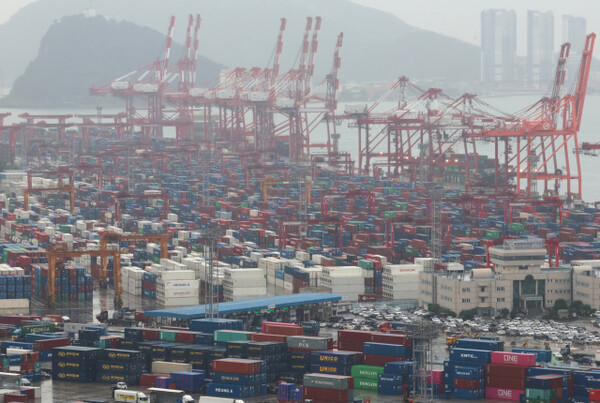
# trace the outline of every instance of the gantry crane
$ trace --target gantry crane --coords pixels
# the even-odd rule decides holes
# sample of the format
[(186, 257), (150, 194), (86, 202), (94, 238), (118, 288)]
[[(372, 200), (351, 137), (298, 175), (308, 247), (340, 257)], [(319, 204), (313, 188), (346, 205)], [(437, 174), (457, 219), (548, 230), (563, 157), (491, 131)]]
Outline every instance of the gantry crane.
[(363, 190), (353, 190), (346, 192), (338, 192), (330, 191), (323, 195), (323, 199), (321, 205), (321, 214), (326, 217), (329, 213), (329, 203), (328, 199), (333, 198), (337, 198), (342, 197), (348, 199), (355, 197), (363, 197), (367, 198), (368, 203), (369, 211), (371, 215), (375, 215), (375, 209), (376, 205), (375, 200), (375, 193), (371, 191)]
[(292, 221), (279, 221), (279, 246), (282, 250), (286, 247), (287, 243), (287, 227), (290, 226), (299, 226), (299, 227), (311, 225), (334, 225), (338, 233), (338, 247), (342, 248), (343, 232), (343, 228), (345, 224), (345, 219), (341, 216), (324, 216), (316, 220)]
[(164, 210), (161, 216), (166, 217), (169, 212), (169, 194), (165, 191), (156, 191), (156, 192), (145, 194), (136, 194), (125, 192), (119, 192), (112, 195), (115, 203), (115, 219), (117, 223), (121, 224), (121, 201), (129, 199), (146, 200), (163, 200), (163, 208)]
[[(100, 250), (108, 250), (108, 243), (129, 242), (139, 242), (141, 241), (154, 242), (158, 241), (160, 245), (161, 251), (160, 255), (161, 259), (168, 259), (168, 242), (170, 238), (168, 234), (148, 235), (142, 234), (133, 234), (125, 235), (110, 231), (102, 234), (100, 238)], [(100, 285), (105, 288), (107, 284), (107, 256), (103, 256), (101, 259), (101, 264)]]
[(268, 176), (260, 181), (262, 197), (263, 201), (267, 201), (267, 187), (271, 185), (306, 185), (306, 196), (307, 204), (311, 204), (311, 181), (309, 177), (304, 180), (298, 180), (282, 181)]
[[(51, 192), (68, 192), (70, 196), (70, 211), (72, 215), (74, 212), (74, 196), (75, 192), (74, 185), (74, 179), (73, 172), (61, 166), (59, 169), (53, 171), (45, 170), (29, 170), (27, 173), (27, 187), (23, 189), (24, 203), (24, 209), (29, 211), (29, 195), (34, 193)], [(32, 183), (32, 174), (35, 173), (40, 174), (57, 175), (58, 177), (58, 186), (53, 188), (33, 188)], [(63, 176), (67, 175), (69, 179), (68, 185), (63, 185)]]
[(51, 308), (55, 307), (55, 277), (57, 260), (62, 258), (66, 259), (83, 256), (102, 257), (113, 256), (114, 286), (114, 303), (116, 309), (122, 307), (122, 300), (121, 296), (122, 292), (121, 264), (120, 259), (121, 256), (119, 251), (109, 250), (86, 250), (70, 251), (63, 249), (55, 249), (46, 251), (48, 263), (48, 304)]

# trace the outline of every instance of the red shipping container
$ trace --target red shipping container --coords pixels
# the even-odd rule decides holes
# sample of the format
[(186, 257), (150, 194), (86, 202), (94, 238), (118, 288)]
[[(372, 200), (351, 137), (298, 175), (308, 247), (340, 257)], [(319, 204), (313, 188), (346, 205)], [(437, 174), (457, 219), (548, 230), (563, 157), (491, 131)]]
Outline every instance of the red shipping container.
[(528, 368), (526, 367), (519, 367), (511, 365), (503, 364), (485, 364), (485, 372), (487, 376), (497, 377), (514, 378), (524, 378), (527, 376)]
[(50, 338), (52, 339), (38, 340), (34, 342), (34, 351), (48, 351), (53, 349), (57, 347), (68, 346), (70, 345), (70, 338)]
[(522, 366), (527, 367), (536, 365), (536, 358), (535, 354), (521, 353), (506, 352), (498, 351), (493, 351), (491, 355), (491, 363), (496, 364), (510, 364), (514, 366)]
[(145, 386), (151, 387), (155, 387), (156, 382), (156, 378), (164, 376), (160, 374), (153, 374), (145, 373), (140, 376), (140, 385)]
[(4, 401), (9, 402), (22, 402), (26, 403), (28, 399), (27, 395), (22, 394), (18, 393), (8, 393), (3, 395), (4, 397)]
[(372, 341), (373, 333), (368, 331), (348, 330), (338, 330), (338, 341), (351, 342), (368, 342)]
[(153, 329), (145, 328), (142, 330), (142, 334), (143, 340), (155, 341), (160, 339), (160, 330), (158, 329)]
[(227, 358), (229, 359), (218, 359), (212, 361), (212, 368), (214, 372), (227, 372), (241, 374), (253, 374), (261, 372), (262, 365), (261, 361), (254, 360), (250, 360)]
[(589, 392), (589, 397), (590, 403), (595, 403), (600, 402), (600, 389), (591, 389)]
[(403, 345), (407, 347), (411, 347), (411, 339), (403, 335), (394, 334), (373, 333), (371, 342), (390, 344), (399, 345)]
[(251, 341), (268, 342), (284, 342), (284, 344), (287, 340), (287, 336), (283, 335), (270, 334), (262, 333), (253, 333), (249, 336)]
[(264, 327), (264, 333), (291, 336), (295, 336), (304, 335), (304, 328), (297, 326), (287, 326), (276, 324), (266, 324)]
[(455, 378), (454, 381), (454, 386), (455, 388), (468, 389), (474, 390), (475, 389), (479, 389), (480, 387), (480, 380), (478, 379), (473, 379)]
[(404, 357), (397, 357), (377, 355), (367, 354), (363, 354), (363, 365), (380, 366), (384, 366), (386, 363), (391, 362), (400, 361), (404, 361)]
[(525, 389), (525, 378), (520, 378), (502, 377), (486, 375), (486, 386), (504, 389), (523, 390)]
[(176, 335), (175, 340), (176, 342), (189, 343), (194, 343), (195, 341), (195, 333), (193, 332), (177, 332)]
[(349, 398), (349, 390), (340, 390), (320, 388), (309, 387), (304, 386), (303, 389), (303, 399), (321, 399), (338, 402), (348, 402)]
[(363, 349), (363, 342), (342, 341), (338, 341), (338, 350), (343, 351), (351, 351), (358, 352), (362, 353)]

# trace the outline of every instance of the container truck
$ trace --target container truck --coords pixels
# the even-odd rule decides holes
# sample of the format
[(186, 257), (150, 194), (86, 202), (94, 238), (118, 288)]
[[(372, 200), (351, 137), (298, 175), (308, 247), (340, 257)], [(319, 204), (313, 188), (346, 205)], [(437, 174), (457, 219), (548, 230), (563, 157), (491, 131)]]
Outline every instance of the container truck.
[(150, 403), (150, 399), (142, 392), (133, 391), (127, 390), (115, 390), (113, 395), (115, 403), (116, 402), (139, 403)]

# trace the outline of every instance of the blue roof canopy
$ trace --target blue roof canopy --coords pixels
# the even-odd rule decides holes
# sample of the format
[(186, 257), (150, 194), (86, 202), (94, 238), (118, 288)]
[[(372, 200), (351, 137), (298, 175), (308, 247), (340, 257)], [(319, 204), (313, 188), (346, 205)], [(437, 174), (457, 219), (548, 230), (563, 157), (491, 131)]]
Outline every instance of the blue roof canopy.
[[(304, 293), (302, 294), (296, 294), (266, 297), (235, 302), (227, 302), (219, 303), (218, 311), (220, 315), (248, 312), (267, 309), (288, 307), (338, 301), (342, 299), (342, 295), (323, 293)], [(176, 307), (149, 311), (145, 311), (144, 314), (151, 317), (167, 317), (185, 319), (193, 319), (205, 317), (205, 305), (196, 305), (194, 306)]]

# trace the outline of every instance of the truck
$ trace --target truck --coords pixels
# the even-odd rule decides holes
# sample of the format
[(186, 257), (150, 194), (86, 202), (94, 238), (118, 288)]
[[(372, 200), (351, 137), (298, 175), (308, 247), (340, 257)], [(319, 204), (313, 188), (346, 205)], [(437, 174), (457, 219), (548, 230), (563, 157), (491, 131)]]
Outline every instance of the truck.
[(119, 389), (114, 391), (113, 397), (115, 402), (138, 403), (150, 403), (150, 399), (142, 392), (133, 391), (129, 390), (121, 390)]
[(244, 401), (239, 399), (227, 398), (222, 397), (204, 396), (200, 396), (199, 403), (244, 403)]

